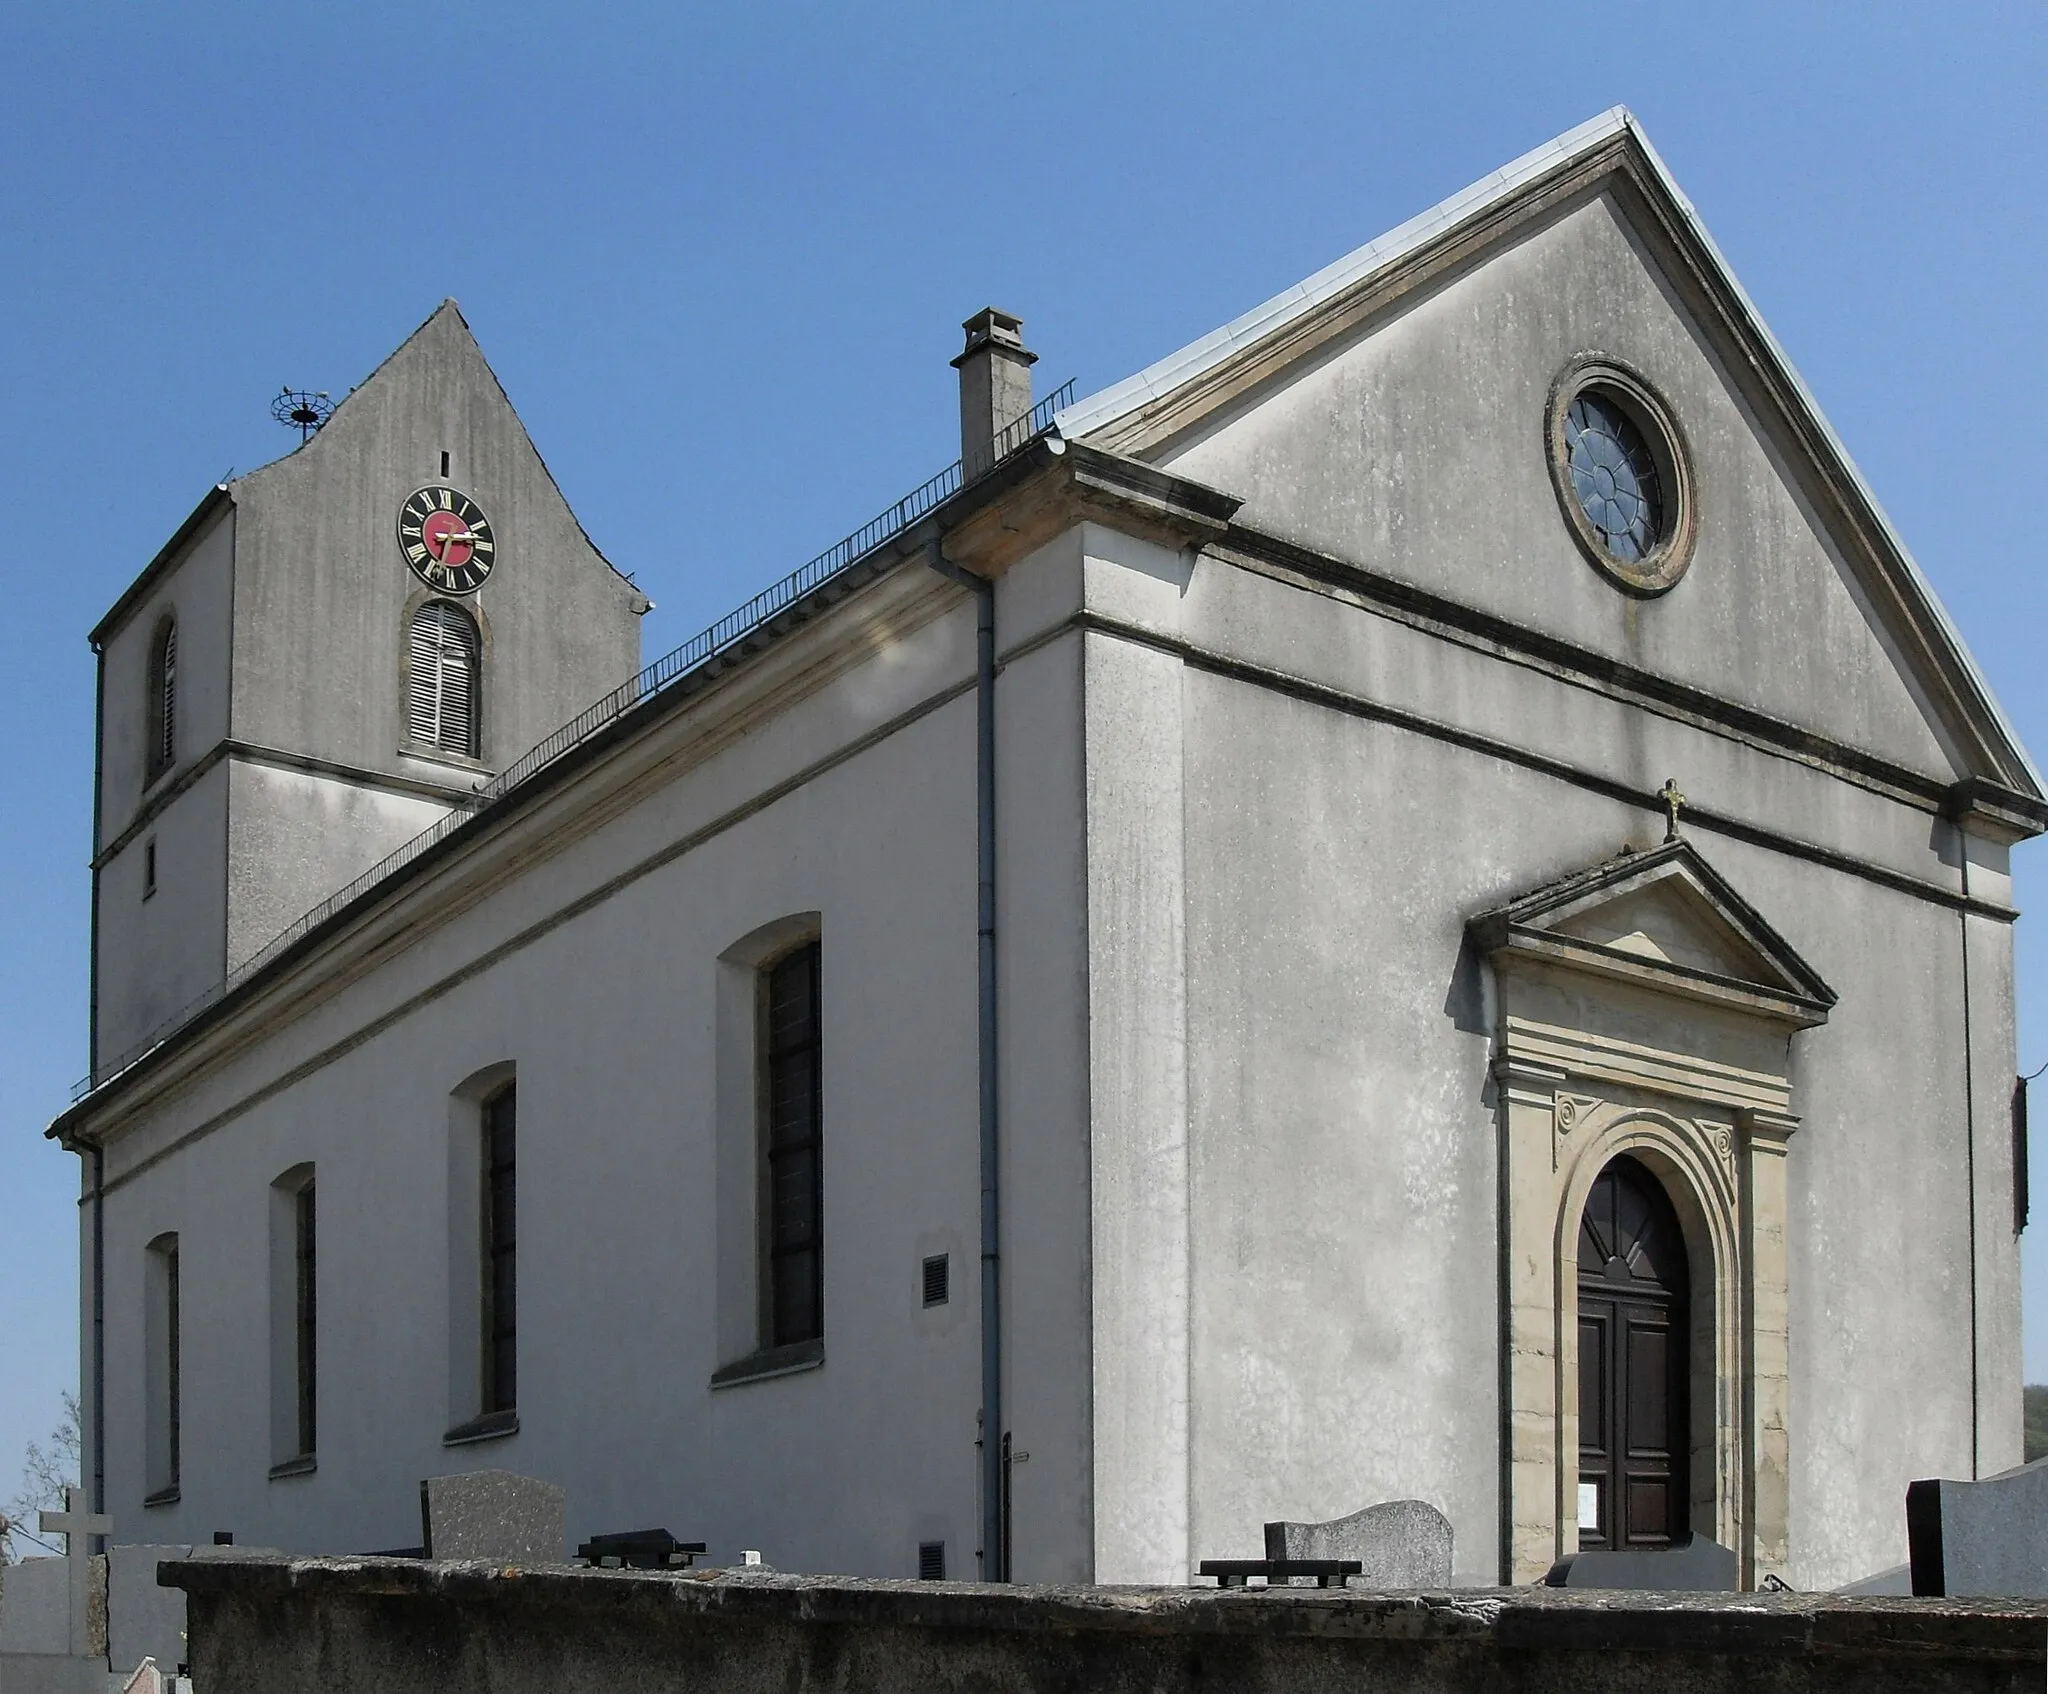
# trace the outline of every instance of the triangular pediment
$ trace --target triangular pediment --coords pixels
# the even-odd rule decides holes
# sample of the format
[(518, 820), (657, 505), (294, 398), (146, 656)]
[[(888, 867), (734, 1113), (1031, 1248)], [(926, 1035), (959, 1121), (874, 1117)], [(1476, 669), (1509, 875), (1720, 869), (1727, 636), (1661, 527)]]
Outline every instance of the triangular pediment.
[(1705, 860), (1690, 843), (1680, 838), (1649, 852), (1625, 854), (1541, 887), (1471, 920), (1470, 929), (1486, 953), (1509, 951), (1553, 966), (1624, 979), (1685, 996), (1708, 999), (1800, 1026), (1823, 1022), (1837, 997), (1827, 983)]
[[(1647, 671), (1928, 784), (1987, 784), (2020, 836), (2042, 828), (2044, 784), (1941, 604), (1834, 432), (1633, 117), (1619, 107), (1538, 149), (1192, 344), (1059, 414), (1063, 434), (1221, 488), (1245, 500), (1239, 524)], [(1639, 365), (1681, 395), (1674, 416), (1702, 450), (1699, 562), (1654, 616), (1618, 616), (1618, 597), (1577, 564), (1537, 442), (1545, 386), (1588, 349)]]

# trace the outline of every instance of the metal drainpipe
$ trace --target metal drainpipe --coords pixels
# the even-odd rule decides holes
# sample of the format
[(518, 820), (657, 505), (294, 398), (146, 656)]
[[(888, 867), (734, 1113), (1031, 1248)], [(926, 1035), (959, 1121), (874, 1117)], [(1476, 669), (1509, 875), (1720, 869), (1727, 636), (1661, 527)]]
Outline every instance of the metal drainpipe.
[(995, 686), (996, 670), (994, 582), (953, 564), (936, 541), (927, 546), (927, 562), (941, 574), (969, 589), (976, 596), (977, 812), (978, 1017), (982, 1416), (980, 1442), (981, 1537), (984, 1581), (1009, 1581), (1003, 1457), (1007, 1433), (1003, 1422), (999, 1218), (996, 891)]
[[(105, 1310), (104, 1281), (104, 1148), (96, 1143), (93, 1147), (93, 1175), (91, 1363), (91, 1414), (93, 1419), (91, 1510), (98, 1515), (106, 1512), (105, 1459), (105, 1403), (104, 1380), (105, 1349), (104, 1334)], [(104, 1537), (92, 1538), (100, 1543), (104, 1551)]]
[[(90, 1510), (97, 1515), (106, 1513), (105, 1464), (104, 1323), (104, 1149), (96, 1142), (93, 1147), (91, 1268), (92, 1292), (88, 1400), (92, 1422)], [(100, 898), (101, 874), (97, 864), (103, 841), (103, 796), (106, 657), (102, 645), (91, 642), (95, 663), (95, 748), (92, 809), (92, 849), (95, 866), (92, 873), (89, 947), (88, 1086), (97, 1083)], [(104, 1537), (93, 1537), (98, 1550), (104, 1550)]]

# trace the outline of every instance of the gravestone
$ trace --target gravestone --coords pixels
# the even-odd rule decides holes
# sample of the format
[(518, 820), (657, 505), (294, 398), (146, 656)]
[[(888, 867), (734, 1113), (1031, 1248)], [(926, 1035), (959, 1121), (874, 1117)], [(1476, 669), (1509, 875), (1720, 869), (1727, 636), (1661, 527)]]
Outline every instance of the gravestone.
[(1839, 1586), (1831, 1592), (1849, 1596), (1909, 1596), (1913, 1593), (1910, 1565), (1900, 1565), (1883, 1569), (1851, 1582)]
[(421, 1484), (423, 1544), (429, 1559), (483, 1559), (522, 1564), (565, 1563), (566, 1527), (566, 1494), (562, 1487), (507, 1471), (492, 1469), (426, 1479)]
[(1452, 1579), (1452, 1529), (1447, 1517), (1426, 1502), (1410, 1499), (1377, 1504), (1349, 1516), (1325, 1522), (1270, 1522), (1265, 1525), (1266, 1558), (1270, 1561), (1319, 1560), (1357, 1560), (1361, 1568), (1356, 1580), (1362, 1585), (1383, 1588), (1427, 1588), (1448, 1586)]
[(1979, 1481), (1922, 1480), (1911, 1483), (1906, 1499), (1912, 1594), (1930, 1596), (2048, 1598), (2048, 1460), (2039, 1460)]
[(71, 1646), (70, 1575), (67, 1558), (34, 1557), (8, 1567), (0, 1594), (0, 1661), (15, 1657), (69, 1655)]
[(112, 1545), (107, 1552), (108, 1613), (107, 1634), (110, 1663), (117, 1672), (139, 1666), (144, 1659), (153, 1659), (167, 1680), (187, 1660), (185, 1595), (182, 1589), (161, 1587), (155, 1578), (159, 1563), (188, 1558), (194, 1550), (186, 1545)]
[(1547, 1586), (1675, 1592), (1736, 1592), (1740, 1585), (1739, 1561), (1733, 1551), (1706, 1537), (1695, 1534), (1669, 1548), (1654, 1550), (1592, 1550), (1570, 1555), (1554, 1563), (1544, 1579)]
[(100, 1694), (131, 1687), (139, 1694), (189, 1694), (189, 1685), (172, 1674), (186, 1657), (184, 1591), (164, 1588), (155, 1580), (159, 1563), (188, 1556), (187, 1545), (110, 1546), (104, 1555), (90, 1555), (86, 1536), (112, 1534), (112, 1520), (85, 1512), (83, 1491), (67, 1490), (68, 1510), (41, 1514), (42, 1529), (65, 1535), (68, 1553), (62, 1558), (37, 1558), (9, 1568), (0, 1592), (0, 1694), (68, 1694), (74, 1690)]
[(105, 1694), (108, 1677), (106, 1560), (91, 1554), (86, 1537), (110, 1533), (112, 1520), (86, 1511), (83, 1489), (67, 1489), (67, 1510), (40, 1513), (40, 1530), (66, 1536), (67, 1555), (61, 1558), (36, 1558), (10, 1568), (0, 1596), (0, 1688), (8, 1694)]

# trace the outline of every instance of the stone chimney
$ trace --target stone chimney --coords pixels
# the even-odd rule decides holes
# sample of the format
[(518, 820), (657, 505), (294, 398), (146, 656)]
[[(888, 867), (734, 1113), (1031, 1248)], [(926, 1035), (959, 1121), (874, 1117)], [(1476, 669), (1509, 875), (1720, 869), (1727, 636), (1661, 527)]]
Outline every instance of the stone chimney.
[(1030, 369), (1038, 357), (1026, 349), (1021, 338), (1022, 319), (991, 307), (983, 310), (964, 322), (965, 350), (951, 362), (960, 373), (961, 454), (964, 480), (970, 480), (993, 465), (1000, 433), (1029, 413), (1033, 405)]

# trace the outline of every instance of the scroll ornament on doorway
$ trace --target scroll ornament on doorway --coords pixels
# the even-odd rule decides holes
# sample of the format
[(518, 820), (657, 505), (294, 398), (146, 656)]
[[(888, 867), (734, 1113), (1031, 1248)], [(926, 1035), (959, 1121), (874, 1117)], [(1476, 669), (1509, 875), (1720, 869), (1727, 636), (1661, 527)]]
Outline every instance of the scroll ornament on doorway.
[(1603, 1103), (1595, 1097), (1558, 1093), (1555, 1098), (1553, 1116), (1553, 1170), (1557, 1169), (1562, 1156), (1561, 1149), (1565, 1139)]

